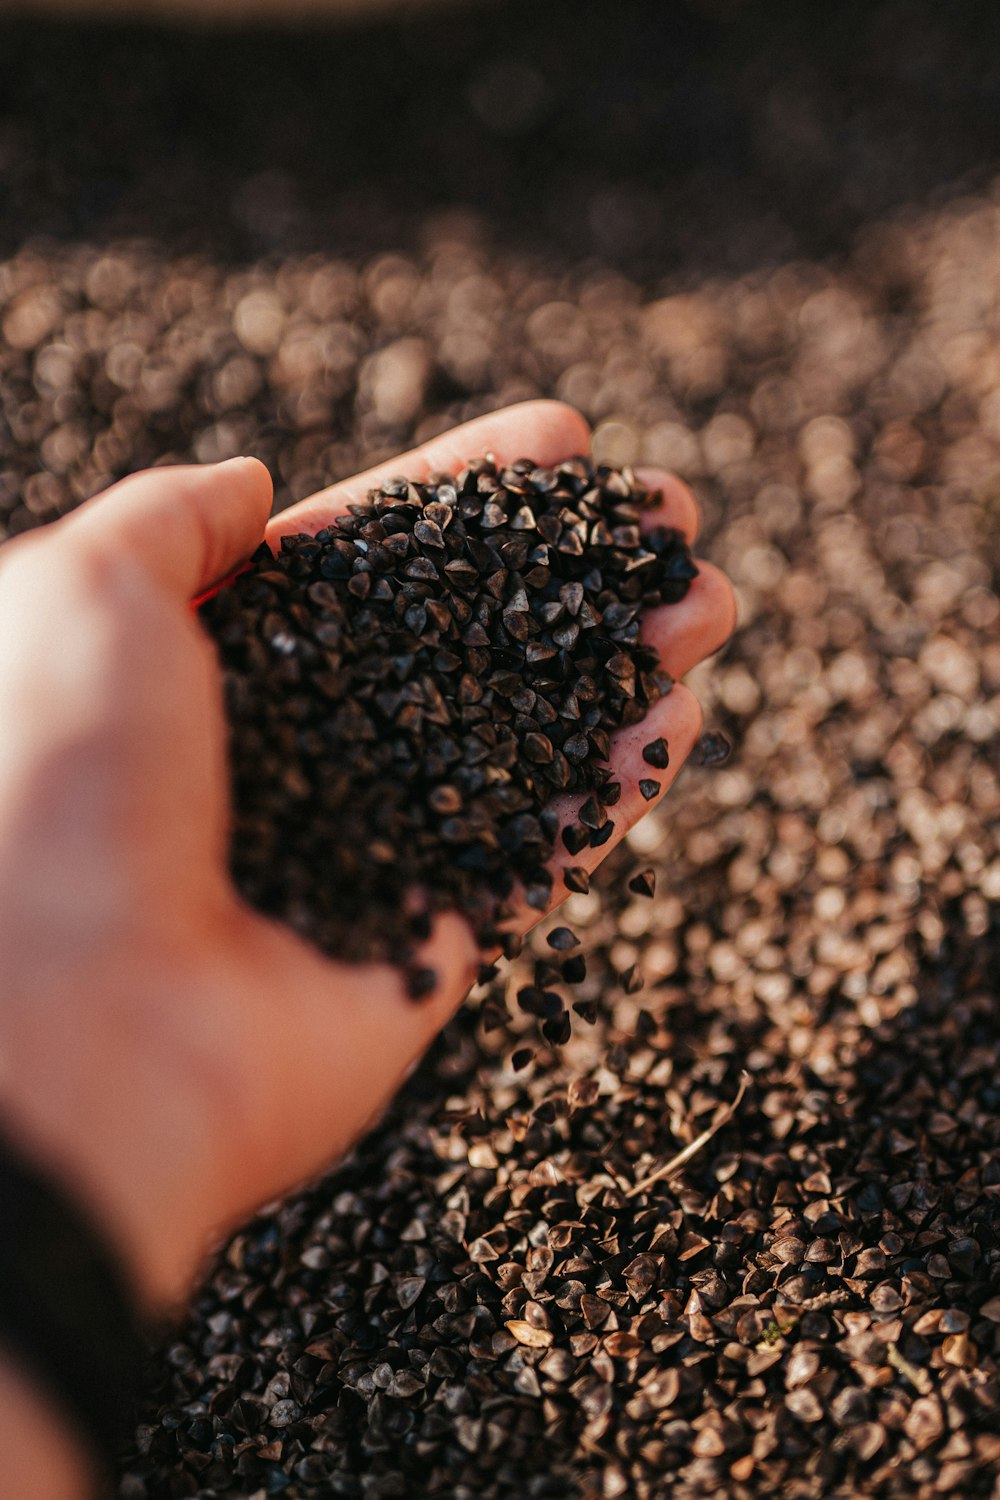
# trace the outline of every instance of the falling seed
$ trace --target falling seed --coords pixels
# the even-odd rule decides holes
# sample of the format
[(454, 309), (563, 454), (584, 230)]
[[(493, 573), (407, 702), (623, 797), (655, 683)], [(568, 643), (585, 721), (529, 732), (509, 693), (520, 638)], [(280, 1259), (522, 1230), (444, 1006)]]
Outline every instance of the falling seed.
[(725, 763), (731, 755), (731, 744), (724, 735), (714, 730), (701, 735), (695, 745), (691, 760), (696, 765), (708, 768), (713, 768)]
[(480, 1012), (481, 1022), (484, 1032), (488, 1033), (507, 1028), (511, 1019), (509, 1011), (505, 1008), (488, 1000), (483, 1003)]
[(567, 952), (579, 946), (581, 941), (567, 926), (560, 926), (553, 929), (548, 935), (546, 940), (549, 946), (557, 952)]
[(583, 866), (565, 866), (562, 871), (564, 883), (569, 891), (581, 894), (588, 894), (590, 887), (590, 875)]
[(644, 746), (642, 752), (643, 759), (649, 764), (659, 769), (666, 769), (669, 763), (668, 745), (662, 735)]
[(587, 969), (586, 960), (583, 955), (573, 955), (561, 964), (561, 977), (565, 983), (573, 985), (581, 983), (586, 977)]
[(628, 889), (638, 895), (651, 898), (655, 895), (656, 875), (654, 868), (650, 867), (640, 872), (628, 881)]
[(571, 1025), (569, 1016), (564, 1010), (560, 1015), (549, 1018), (542, 1022), (541, 1030), (544, 1039), (554, 1046), (561, 1046), (568, 1042), (571, 1034)]

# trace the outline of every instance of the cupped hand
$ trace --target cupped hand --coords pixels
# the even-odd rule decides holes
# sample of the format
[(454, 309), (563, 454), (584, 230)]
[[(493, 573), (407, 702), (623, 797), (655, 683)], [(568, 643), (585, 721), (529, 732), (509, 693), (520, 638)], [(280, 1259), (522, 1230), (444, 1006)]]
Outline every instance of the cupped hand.
[[(469, 989), (479, 957), (469, 930), (458, 915), (441, 916), (421, 958), (440, 976), (435, 993), (417, 1004), (405, 998), (399, 973), (387, 966), (351, 966), (326, 959), (290, 931), (244, 907), (227, 876), (228, 785), (220, 676), (212, 649), (188, 603), (252, 553), (264, 532), (273, 545), (287, 531), (316, 531), (388, 473), (418, 479), (490, 451), (504, 464), (526, 455), (547, 466), (589, 448), (589, 432), (578, 414), (557, 402), (533, 402), (468, 423), (371, 472), (334, 486), (268, 521), (272, 490), (264, 467), (249, 458), (207, 468), (158, 469), (130, 478), (64, 520), (0, 550), (0, 1036), (0, 1112), (25, 1145), (75, 1187), (121, 1248), (150, 1304), (170, 1303), (185, 1291), (212, 1233), (340, 1154), (379, 1109)], [(698, 737), (701, 716), (693, 696), (680, 684), (612, 743), (612, 766), (623, 787), (613, 841), (564, 862), (594, 867), (650, 806), (638, 791), (644, 743), (661, 734), (670, 745), (670, 767), (657, 777), (666, 792)], [(678, 679), (726, 640), (736, 619), (732, 592), (720, 572), (704, 562), (684, 602), (650, 613), (643, 628), (668, 672)], [(699, 512), (687, 487), (665, 474), (644, 469), (640, 477), (664, 495), (655, 519), (695, 537)]]

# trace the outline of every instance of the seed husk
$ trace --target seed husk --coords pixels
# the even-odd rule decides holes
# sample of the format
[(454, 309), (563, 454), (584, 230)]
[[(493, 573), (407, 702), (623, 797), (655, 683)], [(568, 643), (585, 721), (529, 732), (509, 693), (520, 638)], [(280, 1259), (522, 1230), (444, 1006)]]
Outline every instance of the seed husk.
[(651, 898), (655, 895), (656, 881), (656, 872), (652, 867), (648, 867), (637, 874), (628, 881), (628, 889), (638, 895)]

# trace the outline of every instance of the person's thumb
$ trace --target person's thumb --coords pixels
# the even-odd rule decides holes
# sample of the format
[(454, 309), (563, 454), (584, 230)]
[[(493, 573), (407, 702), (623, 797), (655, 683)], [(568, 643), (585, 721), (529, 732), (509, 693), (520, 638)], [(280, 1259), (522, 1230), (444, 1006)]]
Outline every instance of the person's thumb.
[(77, 544), (87, 541), (108, 555), (129, 556), (152, 581), (177, 598), (192, 599), (234, 570), (260, 543), (272, 503), (272, 483), (266, 467), (255, 458), (238, 458), (216, 465), (171, 467), (149, 470), (130, 477), (92, 499), (52, 528), (58, 535)]

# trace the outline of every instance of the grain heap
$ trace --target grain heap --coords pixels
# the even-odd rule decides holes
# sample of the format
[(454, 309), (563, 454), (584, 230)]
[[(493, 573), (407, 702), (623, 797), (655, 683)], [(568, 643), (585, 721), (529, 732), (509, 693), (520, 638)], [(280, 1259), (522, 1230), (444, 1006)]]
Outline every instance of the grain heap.
[[(640, 635), (640, 611), (683, 599), (697, 571), (681, 532), (640, 520), (655, 501), (633, 477), (577, 458), (547, 470), (525, 460), (503, 470), (487, 459), (425, 485), (392, 479), (315, 535), (284, 536), (277, 558), (263, 545), (253, 567), (202, 605), (202, 618), (219, 643), (225, 673), (234, 792), (233, 874), (245, 897), (344, 960), (390, 960), (405, 966), (414, 998), (433, 988), (435, 973), (414, 963), (435, 911), (458, 909), (470, 919), (482, 948), (518, 952), (521, 939), (503, 929), (516, 915), (516, 899), (544, 912), (553, 897), (552, 859), (561, 829), (551, 799), (560, 792), (589, 792), (560, 841), (572, 856), (607, 843), (615, 828), (609, 812), (622, 793), (607, 763), (613, 730), (639, 721), (671, 682)], [(567, 1040), (570, 1025), (558, 993), (534, 988), (522, 997), (552, 1041)], [(657, 738), (644, 751), (651, 767), (666, 769), (669, 749)], [(642, 795), (652, 799), (660, 784), (648, 777)], [(578, 888), (586, 873), (571, 865)]]

